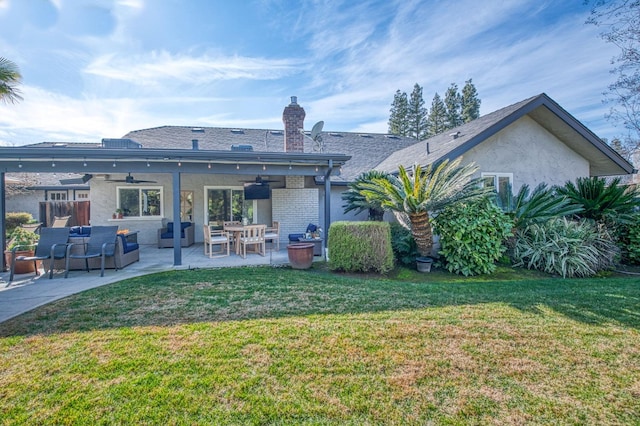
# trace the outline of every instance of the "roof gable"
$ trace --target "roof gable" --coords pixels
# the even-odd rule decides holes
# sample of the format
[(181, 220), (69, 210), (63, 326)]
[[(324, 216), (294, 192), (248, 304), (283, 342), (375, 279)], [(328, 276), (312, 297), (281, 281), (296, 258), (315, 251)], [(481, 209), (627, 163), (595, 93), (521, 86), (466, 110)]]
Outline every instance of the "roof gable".
[(457, 158), (522, 117), (528, 115), (558, 139), (590, 161), (591, 175), (616, 175), (633, 173), (633, 166), (548, 96), (543, 93), (501, 109), (441, 134), (415, 144), (392, 154), (378, 165), (376, 169), (391, 172), (396, 171), (399, 165), (409, 167), (415, 163), (428, 164), (447, 159)]

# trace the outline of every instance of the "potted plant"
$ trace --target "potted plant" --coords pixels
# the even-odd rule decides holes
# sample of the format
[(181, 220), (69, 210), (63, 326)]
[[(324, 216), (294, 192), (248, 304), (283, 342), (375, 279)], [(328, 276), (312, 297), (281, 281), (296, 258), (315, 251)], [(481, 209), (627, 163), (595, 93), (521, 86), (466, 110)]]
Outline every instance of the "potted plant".
[[(18, 227), (9, 235), (10, 239), (5, 252), (4, 251), (6, 265), (11, 265), (12, 253), (15, 248), (15, 256), (33, 256), (35, 252), (35, 246), (39, 240), (39, 235), (29, 230)], [(35, 272), (34, 263), (30, 261), (17, 261), (15, 267), (15, 274), (21, 274)]]
[(119, 208), (117, 209), (116, 210), (116, 214), (118, 219), (123, 219), (123, 210)]

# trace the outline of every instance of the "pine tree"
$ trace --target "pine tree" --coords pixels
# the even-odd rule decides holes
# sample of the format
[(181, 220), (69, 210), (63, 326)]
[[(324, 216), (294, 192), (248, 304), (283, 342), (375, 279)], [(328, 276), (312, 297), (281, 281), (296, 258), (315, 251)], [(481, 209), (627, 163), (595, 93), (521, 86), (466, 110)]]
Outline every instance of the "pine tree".
[(406, 92), (402, 92), (397, 89), (391, 106), (389, 122), (388, 121), (389, 127), (388, 133), (397, 135), (407, 136), (409, 132), (408, 111), (408, 101)]
[(408, 107), (408, 118), (409, 130), (408, 135), (420, 141), (426, 138), (428, 133), (427, 126), (427, 110), (424, 106), (423, 93), (423, 88), (416, 83), (410, 96)]
[(447, 117), (446, 126), (447, 129), (451, 129), (460, 125), (463, 124), (461, 113), (462, 103), (462, 97), (459, 93), (457, 84), (452, 83), (450, 87), (447, 89), (444, 102), (446, 107), (446, 113)]
[(481, 101), (478, 97), (476, 89), (472, 82), (472, 78), (466, 81), (462, 91), (461, 109), (461, 113), (464, 124), (478, 118), (479, 116), (480, 105)]
[(429, 132), (429, 136), (434, 136), (441, 133), (446, 130), (447, 114), (446, 108), (444, 103), (438, 93), (436, 92), (435, 96), (434, 96), (429, 114), (428, 125)]

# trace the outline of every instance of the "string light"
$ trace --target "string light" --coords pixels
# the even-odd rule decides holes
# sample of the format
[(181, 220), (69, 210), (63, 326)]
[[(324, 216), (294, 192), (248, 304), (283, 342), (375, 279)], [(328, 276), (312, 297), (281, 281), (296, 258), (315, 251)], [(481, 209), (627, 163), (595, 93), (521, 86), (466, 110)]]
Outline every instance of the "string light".
[(240, 167), (238, 163), (237, 162), (236, 169), (239, 170), (240, 168)]
[(181, 160), (180, 158), (177, 164), (179, 168), (180, 166), (181, 168), (182, 162), (181, 164)]
[(318, 166), (315, 167), (315, 172), (318, 172)]
[(52, 162), (51, 167), (55, 167), (56, 165), (54, 159), (52, 159)]
[(150, 167), (150, 164), (148, 160), (147, 159), (146, 166), (149, 167)]
[(289, 165), (289, 170), (292, 170), (292, 166), (290, 162)]
[(19, 162), (18, 167), (21, 168), (22, 168), (21, 158), (20, 160), (19, 158)]
[(208, 167), (207, 165), (208, 169), (210, 169), (212, 168), (212, 164), (210, 163), (208, 163)]
[(266, 165), (263, 165), (263, 171), (266, 171)]
[(87, 167), (87, 165), (86, 158), (84, 158), (83, 166), (86, 167)]
[(117, 166), (116, 161), (115, 159), (112, 166), (113, 167), (115, 168)]

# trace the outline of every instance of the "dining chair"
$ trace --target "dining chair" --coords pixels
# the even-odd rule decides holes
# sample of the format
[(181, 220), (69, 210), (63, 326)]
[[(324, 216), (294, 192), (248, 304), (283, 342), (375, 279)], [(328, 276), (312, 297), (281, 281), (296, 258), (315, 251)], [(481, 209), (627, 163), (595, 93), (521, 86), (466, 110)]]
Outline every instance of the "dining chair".
[(276, 251), (279, 251), (279, 222), (277, 221), (273, 221), (271, 227), (267, 227), (265, 231), (265, 240), (267, 241), (271, 241), (271, 248), (275, 242), (276, 246)]
[(266, 225), (247, 225), (249, 226), (244, 226), (238, 242), (240, 245), (240, 254), (246, 259), (247, 249), (248, 246), (253, 246), (255, 251), (252, 251), (264, 256), (266, 251), (265, 236)]
[[(223, 230), (216, 230), (208, 225), (203, 225), (204, 237), (204, 254), (207, 255), (211, 258), (229, 256), (230, 252), (230, 237), (228, 232)], [(220, 251), (213, 252), (213, 245), (220, 245)], [(226, 247), (226, 253), (224, 252)]]

